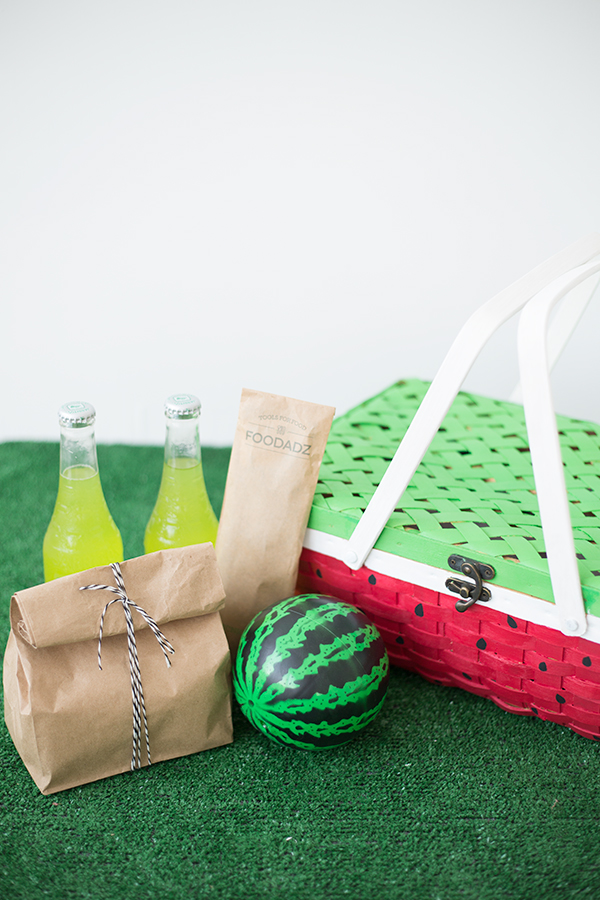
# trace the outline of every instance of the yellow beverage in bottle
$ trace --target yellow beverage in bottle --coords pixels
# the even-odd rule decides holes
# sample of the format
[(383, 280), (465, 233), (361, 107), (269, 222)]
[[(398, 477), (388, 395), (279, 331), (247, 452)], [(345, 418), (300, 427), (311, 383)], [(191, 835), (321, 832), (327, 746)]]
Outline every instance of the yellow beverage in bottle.
[(94, 567), (123, 560), (123, 546), (120, 534), (108, 509), (103, 493), (98, 471), (88, 465), (69, 467), (60, 474), (58, 493), (53, 515), (45, 537), (43, 546), (44, 576), (46, 581)]
[(216, 541), (218, 523), (206, 491), (201, 461), (197, 458), (176, 456), (164, 461), (162, 478), (157, 501), (146, 528), (144, 545), (146, 553), (199, 543)]
[(107, 507), (99, 478), (95, 437), (95, 409), (89, 402), (75, 401), (61, 406), (58, 414), (61, 434), (59, 487), (54, 511), (44, 539), (43, 548), (44, 576), (47, 581), (94, 567), (105, 565), (123, 560), (123, 547), (121, 537)]
[(168, 397), (165, 403), (166, 429), (164, 463), (161, 483), (156, 503), (147, 525), (144, 544), (146, 553), (207, 542), (215, 543), (217, 534), (218, 522), (207, 495), (202, 468), (198, 421), (201, 407), (198, 397), (192, 394), (176, 394)]

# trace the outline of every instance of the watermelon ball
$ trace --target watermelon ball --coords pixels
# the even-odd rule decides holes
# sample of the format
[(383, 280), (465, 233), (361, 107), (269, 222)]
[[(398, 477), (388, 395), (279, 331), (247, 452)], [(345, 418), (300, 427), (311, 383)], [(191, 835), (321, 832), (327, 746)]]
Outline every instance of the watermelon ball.
[(383, 704), (389, 680), (389, 661), (383, 641), (377, 629), (362, 612), (352, 606), (323, 595), (307, 594), (289, 598), (268, 607), (255, 616), (243, 633), (236, 658), (233, 677), (235, 694), (243, 712), (254, 726), (266, 736), (277, 743), (310, 750), (331, 748), (348, 742), (377, 716)]

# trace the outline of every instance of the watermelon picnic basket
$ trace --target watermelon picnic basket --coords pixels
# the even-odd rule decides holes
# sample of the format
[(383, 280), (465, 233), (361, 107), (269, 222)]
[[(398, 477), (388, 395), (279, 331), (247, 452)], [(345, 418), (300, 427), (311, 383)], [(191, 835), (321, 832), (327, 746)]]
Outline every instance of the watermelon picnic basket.
[[(332, 595), (363, 610), (381, 630), (391, 663), (411, 670), (436, 683), (458, 687), (489, 698), (505, 710), (564, 724), (587, 738), (600, 740), (600, 426), (554, 414), (548, 374), (595, 289), (600, 273), (600, 235), (590, 235), (545, 262), (478, 309), (462, 328), (431, 385), (415, 380), (401, 381), (334, 421), (321, 469), (301, 555), (298, 590)], [(488, 399), (459, 390), (482, 347), (498, 327), (519, 311), (519, 385), (513, 402)], [(564, 296), (565, 300), (548, 326), (551, 310)]]

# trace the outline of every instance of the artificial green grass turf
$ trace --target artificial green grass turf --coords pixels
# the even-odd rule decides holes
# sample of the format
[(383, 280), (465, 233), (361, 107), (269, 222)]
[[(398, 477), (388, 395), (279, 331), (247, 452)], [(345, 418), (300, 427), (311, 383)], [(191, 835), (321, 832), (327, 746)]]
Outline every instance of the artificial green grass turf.
[[(553, 724), (506, 714), (488, 701), (460, 691), (432, 685), (417, 676), (394, 669), (383, 715), (362, 735), (341, 749), (315, 754), (276, 746), (252, 729), (234, 704), (234, 744), (45, 797), (39, 793), (21, 762), (3, 725), (0, 729), (0, 897), (21, 900), (84, 898), (143, 900), (147, 898), (289, 898), (391, 900), (600, 898), (600, 746)], [(42, 580), (41, 543), (54, 504), (58, 475), (58, 445), (38, 443), (0, 444), (0, 642), (4, 647), (8, 633), (8, 606), (11, 593)], [(141, 554), (144, 528), (156, 496), (162, 468), (161, 448), (100, 446), (99, 459), (105, 495), (123, 536), (126, 557)], [(217, 512), (220, 508), (229, 450), (202, 450), (207, 486)]]

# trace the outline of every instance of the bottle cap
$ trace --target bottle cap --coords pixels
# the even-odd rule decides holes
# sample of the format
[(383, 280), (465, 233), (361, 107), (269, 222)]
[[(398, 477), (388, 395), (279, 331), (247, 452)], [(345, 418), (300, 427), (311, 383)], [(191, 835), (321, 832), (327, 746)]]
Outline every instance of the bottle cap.
[(59, 420), (60, 425), (68, 427), (83, 427), (94, 423), (96, 414), (95, 408), (89, 403), (81, 401), (72, 401), (61, 406), (58, 412)]
[(168, 397), (165, 403), (165, 415), (169, 418), (181, 419), (194, 418), (200, 415), (201, 405), (199, 398), (192, 394), (176, 394)]

